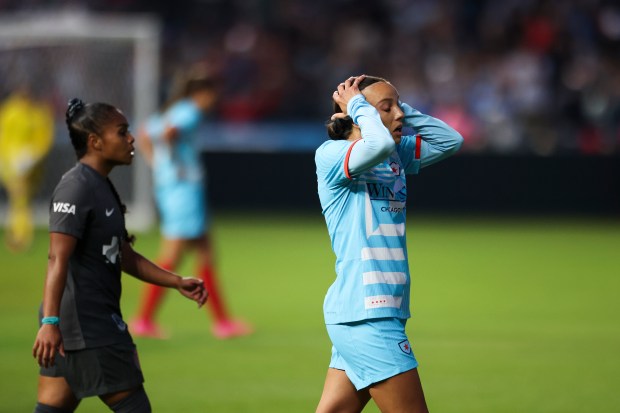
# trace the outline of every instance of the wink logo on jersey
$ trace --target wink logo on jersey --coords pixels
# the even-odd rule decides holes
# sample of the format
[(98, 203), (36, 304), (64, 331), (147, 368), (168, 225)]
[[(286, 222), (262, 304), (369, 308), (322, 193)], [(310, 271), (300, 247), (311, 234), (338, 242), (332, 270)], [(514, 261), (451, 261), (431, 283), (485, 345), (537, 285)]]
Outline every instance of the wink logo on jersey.
[[(401, 185), (397, 185), (389, 186), (379, 180), (378, 182), (367, 182), (366, 185), (368, 194), (372, 200), (379, 200), (394, 201), (405, 202), (407, 197), (406, 187)], [(399, 190), (396, 189), (400, 186)]]
[(69, 213), (75, 215), (76, 211), (76, 206), (72, 204), (61, 202), (54, 202), (53, 205), (53, 212)]

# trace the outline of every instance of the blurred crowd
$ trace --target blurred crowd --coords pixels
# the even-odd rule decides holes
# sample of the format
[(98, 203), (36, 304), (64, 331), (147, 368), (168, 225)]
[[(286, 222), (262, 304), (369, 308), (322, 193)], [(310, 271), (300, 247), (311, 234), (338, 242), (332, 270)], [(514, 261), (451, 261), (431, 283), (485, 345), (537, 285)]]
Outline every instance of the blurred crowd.
[[(592, 0), (461, 0), (178, 0), (174, 2), (145, 0), (106, 0), (64, 1), (63, 7), (79, 7), (94, 11), (139, 13), (148, 12), (160, 16), (163, 25), (162, 82), (164, 95), (179, 67), (199, 61), (208, 62), (220, 79), (224, 94), (217, 111), (221, 119), (238, 122), (297, 120), (323, 122), (331, 113), (331, 94), (339, 82), (350, 75), (366, 73), (385, 77), (397, 87), (402, 99), (420, 110), (444, 119), (465, 136), (464, 149), (473, 152), (546, 155), (568, 153), (591, 154), (620, 154), (620, 4), (616, 1)], [(59, 9), (58, 1), (0, 0), (0, 10), (9, 11), (31, 7)]]

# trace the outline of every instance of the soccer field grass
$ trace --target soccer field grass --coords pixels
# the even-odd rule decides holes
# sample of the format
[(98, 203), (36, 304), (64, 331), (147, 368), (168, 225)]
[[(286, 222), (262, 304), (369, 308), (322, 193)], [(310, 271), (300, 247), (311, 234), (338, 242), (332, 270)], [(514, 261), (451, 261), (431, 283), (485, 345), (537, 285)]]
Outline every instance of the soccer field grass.
[[(412, 274), (413, 316), (406, 327), (420, 365), (420, 371), (430, 411), (446, 413), (620, 412), (620, 220), (495, 218), (489, 220), (409, 214), (408, 237)], [(216, 214), (214, 232), (221, 280), (232, 312), (257, 327), (252, 337), (218, 342), (209, 333), (210, 322), (205, 312), (173, 291), (169, 293), (159, 320), (172, 337), (166, 341), (136, 340), (154, 412), (311, 412), (316, 407), (330, 355), (330, 346), (322, 320), (322, 299), (334, 276), (334, 258), (321, 214), (296, 216)], [(32, 410), (36, 399), (37, 366), (30, 354), (37, 327), (37, 310), (42, 293), (48, 239), (45, 230), (39, 231), (32, 251), (17, 256), (0, 247), (3, 283), (0, 292), (0, 412), (27, 412)], [(124, 275), (123, 312), (127, 320), (135, 312), (140, 283)], [(155, 256), (158, 242), (157, 232), (138, 234), (136, 249), (149, 257)], [(108, 412), (100, 401), (89, 398), (80, 405), (79, 412)], [(183, 274), (193, 274), (191, 257), (183, 266)], [(371, 401), (365, 412), (378, 411)]]

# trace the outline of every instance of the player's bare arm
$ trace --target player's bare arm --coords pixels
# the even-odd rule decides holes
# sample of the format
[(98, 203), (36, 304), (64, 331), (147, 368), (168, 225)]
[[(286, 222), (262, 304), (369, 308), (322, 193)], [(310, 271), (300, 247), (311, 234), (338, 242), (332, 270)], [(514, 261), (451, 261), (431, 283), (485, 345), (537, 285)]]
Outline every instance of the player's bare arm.
[(123, 242), (122, 266), (122, 270), (128, 274), (143, 281), (165, 287), (177, 289), (182, 295), (198, 303), (199, 308), (207, 301), (208, 293), (202, 280), (191, 277), (182, 277), (177, 275), (158, 266), (134, 250), (128, 242)]
[[(77, 243), (77, 239), (70, 235), (59, 233), (50, 233), (50, 248), (48, 256), (48, 263), (44, 289), (43, 306), (43, 317), (57, 317), (60, 313), (60, 305), (67, 278), (69, 259), (74, 250)], [(38, 365), (46, 367), (52, 364), (56, 353), (59, 352), (64, 355), (61, 332), (57, 324), (44, 324), (40, 327), (33, 346), (33, 357), (37, 359)]]

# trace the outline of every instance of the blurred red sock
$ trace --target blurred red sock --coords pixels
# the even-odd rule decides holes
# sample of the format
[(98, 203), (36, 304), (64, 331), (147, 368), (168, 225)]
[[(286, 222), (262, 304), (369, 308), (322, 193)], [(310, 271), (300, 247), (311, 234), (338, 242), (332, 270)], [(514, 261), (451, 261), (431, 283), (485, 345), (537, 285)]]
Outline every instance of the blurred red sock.
[[(156, 313), (161, 303), (167, 289), (153, 284), (146, 284), (143, 290), (143, 296), (138, 319), (146, 321), (153, 321)], [(172, 265), (165, 263), (167, 264), (158, 264), (163, 268), (169, 271), (172, 271)]]
[(206, 288), (208, 292), (208, 296), (207, 305), (213, 316), (216, 321), (221, 321), (228, 320), (228, 316), (218, 287), (214, 269), (210, 266), (205, 266), (200, 269), (200, 276), (204, 282)]

